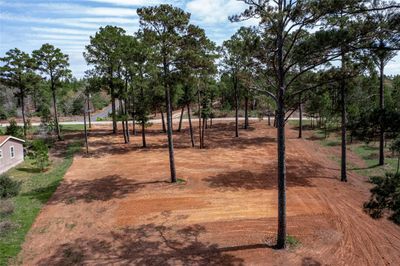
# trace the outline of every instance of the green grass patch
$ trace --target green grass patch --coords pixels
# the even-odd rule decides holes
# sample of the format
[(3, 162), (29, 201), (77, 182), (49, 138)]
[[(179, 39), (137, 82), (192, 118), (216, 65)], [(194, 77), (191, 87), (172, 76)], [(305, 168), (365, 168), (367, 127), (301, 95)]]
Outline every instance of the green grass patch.
[(0, 265), (7, 265), (8, 260), (15, 258), (21, 250), (21, 246), (24, 241), (26, 235), (42, 207), (48, 200), (57, 188), (71, 164), (75, 153), (81, 149), (82, 145), (80, 142), (75, 142), (68, 145), (64, 158), (51, 166), (47, 172), (43, 173), (38, 173), (31, 165), (31, 161), (28, 160), (18, 167), (9, 171), (8, 175), (14, 179), (22, 182), (21, 187), (21, 191), (18, 196), (11, 199), (15, 207), (14, 212), (9, 216), (8, 220), (15, 224), (15, 228), (0, 238)]
[(82, 124), (70, 124), (72, 125), (68, 124), (70, 125), (61, 125), (62, 131), (64, 132), (79, 131), (83, 131), (84, 129), (84, 125)]
[[(372, 142), (368, 144), (357, 142), (352, 143), (354, 144), (347, 143), (347, 148), (352, 151), (365, 161), (366, 167), (361, 168), (354, 165), (351, 162), (347, 161), (348, 170), (352, 170), (361, 175), (369, 177), (374, 176), (383, 176), (387, 172), (395, 172), (397, 165), (397, 158), (388, 156), (385, 157), (385, 166), (378, 166), (379, 152), (379, 147), (377, 142)], [(337, 132), (331, 133), (328, 138), (324, 138), (325, 135), (323, 130), (316, 130), (312, 133), (314, 137), (320, 139), (321, 145), (329, 147), (341, 146), (341, 141), (340, 137)], [(333, 156), (330, 158), (340, 163), (340, 158)], [(385, 148), (386, 155), (389, 149), (390, 148)]]
[(179, 178), (177, 180), (177, 184), (185, 184), (188, 182), (186, 180)]
[[(311, 120), (303, 117), (302, 123), (303, 127), (310, 127), (311, 125)], [(287, 122), (290, 126), (294, 126), (298, 127), (299, 125), (299, 120), (288, 120)], [(272, 116), (271, 118), (273, 118)]]
[[(387, 172), (394, 172), (397, 167), (397, 157), (392, 156), (388, 156), (389, 152), (388, 153), (390, 144), (388, 142), (388, 147), (385, 148), (386, 157), (385, 158), (385, 166), (378, 166), (379, 154), (379, 146), (378, 142), (372, 142), (367, 144), (356, 141), (353, 144), (347, 143), (347, 148), (352, 151), (365, 161), (367, 167), (358, 167), (350, 162), (347, 162), (348, 169), (357, 173), (361, 175), (369, 177), (376, 176), (383, 176)], [(313, 131), (313, 136), (315, 139), (319, 139), (321, 145), (329, 147), (336, 147), (341, 145), (341, 140), (339, 132), (331, 132), (326, 139), (324, 130), (317, 129)], [(328, 156), (333, 160), (340, 164), (340, 157), (334, 156)]]
[(341, 144), (340, 140), (322, 139), (324, 140), (321, 140), (321, 144), (324, 146), (333, 147), (338, 146), (342, 145)]
[(359, 156), (366, 162), (367, 168), (363, 169), (356, 170), (356, 172), (369, 177), (376, 176), (383, 176), (387, 172), (395, 172), (397, 165), (397, 158), (393, 157), (385, 156), (385, 166), (378, 166), (379, 154), (379, 150), (378, 143), (371, 143), (369, 144), (350, 145), (351, 150)]
[(294, 236), (288, 235), (286, 237), (286, 243), (288, 247), (289, 248), (291, 249), (300, 246), (301, 242), (296, 238)]

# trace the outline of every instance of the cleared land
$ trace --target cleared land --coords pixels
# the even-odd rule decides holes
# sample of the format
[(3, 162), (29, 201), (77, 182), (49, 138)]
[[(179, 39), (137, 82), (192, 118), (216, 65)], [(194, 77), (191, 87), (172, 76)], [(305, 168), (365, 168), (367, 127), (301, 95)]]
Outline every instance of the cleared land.
[[(69, 265), (73, 264), (106, 265), (114, 264), (159, 265), (171, 264), (178, 265), (250, 265), (400, 265), (400, 227), (385, 219), (374, 220), (362, 211), (362, 205), (369, 197), (369, 185), (364, 177), (352, 173), (349, 177), (350, 183), (338, 182), (338, 165), (331, 157), (333, 147), (323, 147), (309, 139), (299, 140), (295, 131), (288, 130), (287, 153), (288, 193), (287, 197), (288, 233), (302, 243), (296, 247), (283, 251), (274, 250), (271, 244), (275, 235), (277, 210), (275, 129), (267, 126), (263, 122), (251, 123), (252, 129), (241, 132), (241, 138), (233, 139), (233, 124), (218, 122), (207, 133), (205, 150), (189, 148), (189, 134), (187, 128), (181, 133), (175, 135), (177, 176), (185, 181), (175, 185), (168, 183), (169, 177), (168, 155), (165, 134), (160, 133), (160, 124), (149, 129), (147, 149), (140, 149), (140, 137), (135, 137), (131, 145), (124, 145), (122, 136), (113, 136), (103, 128), (94, 129), (90, 138), (91, 156), (82, 154), (76, 157), (64, 180), (36, 220), (27, 237), (22, 253), (23, 265)], [(365, 167), (360, 160), (353, 160), (356, 167)]]

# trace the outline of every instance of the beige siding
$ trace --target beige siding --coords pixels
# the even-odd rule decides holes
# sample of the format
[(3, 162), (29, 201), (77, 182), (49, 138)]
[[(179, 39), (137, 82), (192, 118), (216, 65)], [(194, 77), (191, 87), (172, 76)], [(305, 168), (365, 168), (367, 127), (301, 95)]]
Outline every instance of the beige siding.
[[(0, 173), (4, 173), (5, 172), (11, 168), (21, 163), (24, 159), (23, 144), (17, 141), (10, 139), (0, 147), (0, 149), (2, 152), (2, 158), (0, 158)], [(13, 145), (14, 149), (14, 158), (11, 158), (10, 150)]]

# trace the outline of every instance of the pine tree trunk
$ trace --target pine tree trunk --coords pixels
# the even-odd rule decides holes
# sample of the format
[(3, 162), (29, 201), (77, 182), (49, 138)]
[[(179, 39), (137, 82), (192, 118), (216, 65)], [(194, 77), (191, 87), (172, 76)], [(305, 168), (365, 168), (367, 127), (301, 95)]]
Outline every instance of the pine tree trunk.
[(381, 114), (380, 115), (380, 131), (379, 150), (379, 165), (384, 165), (385, 158), (384, 153), (385, 134), (384, 129), (383, 121), (384, 101), (384, 64), (383, 60), (381, 60), (380, 65), (380, 87), (379, 91), (380, 107)]
[(127, 129), (125, 127), (125, 118), (123, 117), (125, 113), (122, 101), (119, 97), (119, 115), (121, 118), (122, 129), (123, 131), (124, 143), (126, 144), (128, 143), (127, 134), (126, 136), (126, 131)]
[(163, 109), (160, 109), (162, 121), (162, 129), (165, 134), (167, 132), (166, 129), (165, 123), (164, 114), (162, 110)]
[[(347, 104), (346, 97), (346, 84), (344, 79), (342, 79), (341, 82), (341, 135), (341, 181), (343, 182), (347, 182), (347, 174), (346, 163), (347, 159), (346, 150), (347, 146), (346, 141), (346, 134), (347, 136), (346, 127), (346, 102)], [(345, 66), (345, 62), (344, 53), (342, 56), (342, 70), (344, 74)]]
[(117, 126), (116, 109), (115, 100), (114, 89), (111, 81), (110, 88), (111, 95), (112, 111), (112, 116), (113, 130), (113, 134), (117, 134)]
[(89, 98), (90, 98), (88, 95), (87, 105), (88, 117), (89, 125), (89, 129), (92, 128), (91, 119), (90, 104)]
[(204, 149), (205, 148), (204, 141), (206, 126), (206, 118), (203, 118), (202, 133), (202, 139), (201, 143), (202, 147), (200, 148)]
[(145, 127), (145, 122), (143, 118), (142, 123), (142, 147), (145, 148), (147, 147), (146, 142)]
[(130, 143), (130, 138), (129, 127), (128, 118), (126, 118), (125, 123), (126, 132), (128, 143)]
[(166, 80), (168, 72), (166, 60), (165, 55), (163, 59), (164, 74), (164, 78), (165, 98), (167, 110), (167, 134), (168, 138), (169, 158), (170, 166), (171, 180), (172, 184), (177, 182), (175, 165), (174, 156), (173, 132), (172, 127), (172, 111), (171, 98), (169, 85)]
[(195, 146), (194, 137), (192, 124), (191, 117), (190, 105), (188, 102), (187, 107), (188, 114), (189, 124), (189, 128), (190, 132), (191, 142), (193, 149)]
[(277, 144), (278, 151), (278, 224), (277, 247), (278, 249), (286, 247), (286, 172), (285, 149), (285, 115), (283, 99), (283, 92), (280, 92), (281, 95), (278, 100), (277, 123), (277, 131), (278, 145)]
[(86, 151), (87, 155), (89, 153), (88, 140), (87, 126), (86, 123), (86, 111), (84, 107), (84, 113), (83, 111), (84, 117), (84, 135), (85, 143)]
[(132, 106), (131, 104), (132, 109), (129, 111), (131, 111), (132, 121), (132, 133), (135, 137), (137, 135), (136, 124), (136, 116), (135, 101), (135, 97), (133, 91), (131, 94), (131, 100)]
[(248, 129), (249, 125), (248, 109), (248, 102), (249, 100), (247, 96), (245, 98), (245, 120), (244, 129)]
[(127, 139), (128, 143), (130, 143), (130, 135), (129, 131), (128, 114), (127, 99), (125, 102), (124, 100), (124, 105), (125, 109), (124, 114), (124, 118), (123, 123), (125, 123), (125, 127)]
[[(277, 133), (278, 171), (278, 215), (277, 248), (282, 249), (286, 248), (286, 175), (285, 140), (285, 110), (284, 101), (286, 88), (285, 87), (285, 76), (283, 54), (284, 41), (283, 40), (283, 34), (284, 28), (282, 20), (281, 22), (281, 28), (277, 35), (277, 47), (278, 75), (277, 107), (276, 117)], [(278, 8), (282, 10), (282, 2), (280, 2)]]
[(126, 145), (128, 141), (127, 140), (126, 132), (125, 123), (123, 119), (122, 121), (122, 126), (124, 141), (124, 142)]
[(21, 96), (21, 109), (22, 113), (23, 125), (24, 138), (26, 139), (27, 135), (27, 128), (25, 114), (25, 103), (24, 99), (25, 97), (24, 92), (21, 88), (20, 92)]
[(185, 107), (183, 105), (181, 112), (180, 119), (179, 123), (178, 132), (181, 132), (182, 123), (184, 110)]
[(271, 117), (270, 112), (269, 110), (267, 115), (268, 117), (268, 126), (271, 126)]
[[(142, 127), (142, 147), (145, 148), (147, 147), (146, 142), (146, 133), (145, 126), (146, 128), (145, 121), (145, 111), (142, 111), (142, 119), (141, 123)], [(144, 103), (145, 101), (144, 94), (144, 90), (142, 85), (141, 88), (141, 99)], [(143, 75), (141, 74), (142, 79), (143, 79)]]
[(234, 77), (234, 84), (235, 102), (235, 137), (239, 137), (239, 128), (238, 113), (239, 105), (238, 92), (238, 88), (237, 79), (238, 78)]
[(199, 130), (199, 141), (200, 149), (202, 149), (202, 131), (201, 114), (201, 93), (199, 89), (198, 98), (198, 114)]
[(303, 109), (302, 103), (301, 92), (299, 95), (299, 133), (298, 138), (302, 138), (302, 131), (303, 127), (302, 125), (303, 113), (302, 115)]
[(62, 140), (61, 135), (60, 126), (59, 128), (58, 114), (57, 110), (56, 93), (55, 88), (53, 82), (52, 83), (52, 92), (53, 104), (54, 114), (56, 130), (58, 140)]

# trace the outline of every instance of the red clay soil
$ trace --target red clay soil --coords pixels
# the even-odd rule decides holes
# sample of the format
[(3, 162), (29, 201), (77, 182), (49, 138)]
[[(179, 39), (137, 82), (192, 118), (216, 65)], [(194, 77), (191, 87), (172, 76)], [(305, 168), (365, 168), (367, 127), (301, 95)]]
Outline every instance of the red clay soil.
[(206, 150), (191, 149), (188, 129), (174, 136), (177, 176), (187, 182), (170, 184), (166, 135), (160, 132), (160, 124), (149, 129), (147, 150), (140, 148), (140, 135), (132, 138), (132, 144), (124, 145), (122, 136), (114, 136), (104, 129), (98, 128), (92, 131), (90, 139), (90, 156), (77, 155), (63, 182), (37, 218), (26, 239), (21, 257), (24, 265), (267, 265), (400, 265), (400, 227), (385, 219), (374, 220), (362, 211), (362, 205), (369, 197), (369, 185), (364, 177), (350, 174), (348, 183), (341, 183), (338, 178), (339, 172), (338, 166), (317, 142), (296, 139), (296, 131), (287, 130), (287, 216), (288, 234), (299, 240), (301, 245), (283, 251), (273, 249), (272, 245), (277, 226), (276, 156), (275, 129), (267, 126), (262, 122), (252, 123), (250, 131), (240, 131), (241, 137), (234, 139), (234, 125), (220, 122), (207, 131)]

